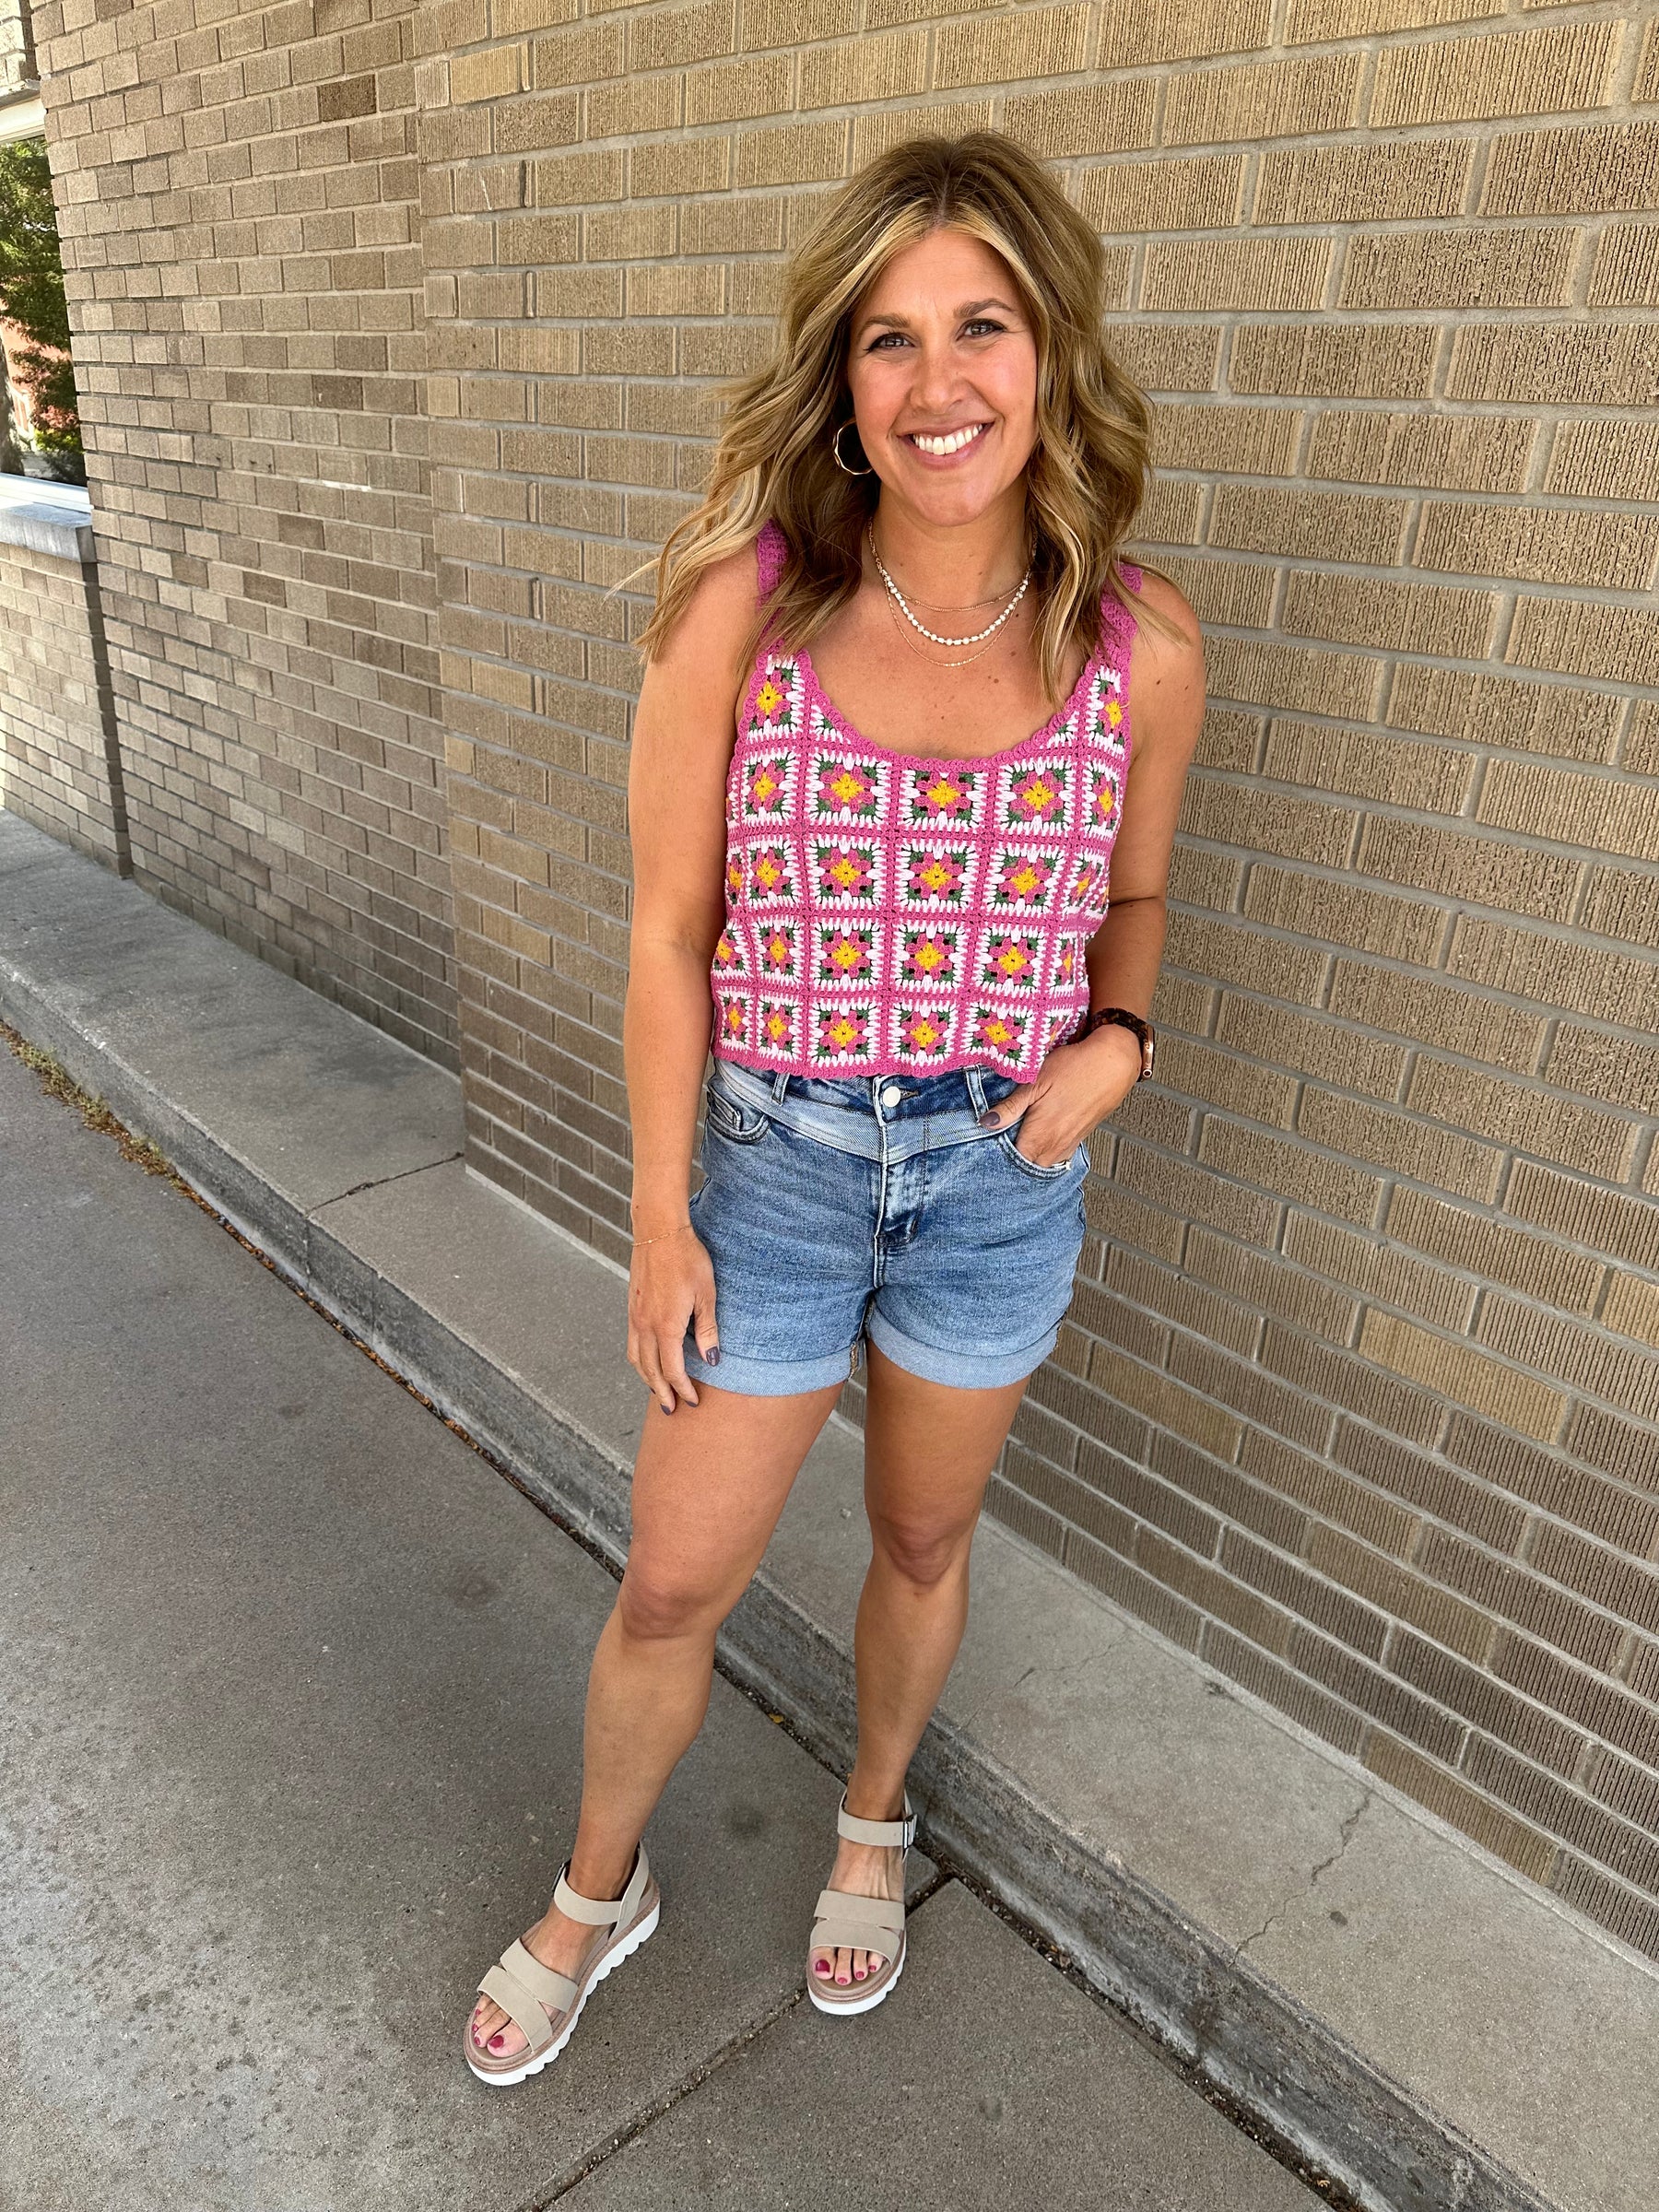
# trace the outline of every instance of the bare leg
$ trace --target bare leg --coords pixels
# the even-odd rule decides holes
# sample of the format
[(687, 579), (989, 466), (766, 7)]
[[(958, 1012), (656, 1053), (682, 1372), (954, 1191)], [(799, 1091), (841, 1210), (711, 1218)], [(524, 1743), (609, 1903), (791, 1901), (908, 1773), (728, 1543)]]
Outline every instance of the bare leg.
[[(568, 1879), (582, 1895), (606, 1900), (622, 1894), (640, 1838), (672, 1771), (701, 1726), (710, 1693), (716, 1630), (754, 1575), (798, 1468), (836, 1401), (837, 1388), (783, 1398), (747, 1397), (700, 1383), (699, 1404), (665, 1416), (653, 1401), (646, 1420), (633, 1480), (631, 1542), (623, 1583), (594, 1653), (586, 1702), (582, 1807)], [(550, 1908), (524, 1939), (532, 1955), (555, 1971), (573, 1974), (594, 1942), (594, 1930)], [(498, 2058), (524, 2048), (522, 2033), (492, 2002), (481, 1998), (472, 2020), (475, 2040)]]
[[(865, 1497), (875, 1547), (858, 1609), (855, 1639), (859, 1732), (857, 1758), (848, 1784), (848, 1810), (860, 1818), (888, 1820), (901, 1812), (905, 1775), (959, 1646), (967, 1614), (971, 1545), (988, 1477), (1024, 1392), (1024, 1382), (996, 1389), (968, 1390), (930, 1383), (902, 1370), (870, 1347)], [(901, 1894), (901, 1854), (895, 1850), (841, 1841), (829, 1886), (865, 1895), (897, 1898)], [(879, 1954), (844, 1948), (813, 1953), (811, 1971), (841, 1985), (861, 1980), (881, 1964)]]

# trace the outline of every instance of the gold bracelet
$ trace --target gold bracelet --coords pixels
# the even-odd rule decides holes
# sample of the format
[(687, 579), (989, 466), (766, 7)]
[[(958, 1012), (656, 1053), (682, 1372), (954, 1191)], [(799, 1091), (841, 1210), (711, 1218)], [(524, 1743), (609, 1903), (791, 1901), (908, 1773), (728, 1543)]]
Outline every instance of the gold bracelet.
[(639, 1249), (664, 1241), (674, 1235), (691, 1229), (693, 1225), (688, 1221), (670, 1230), (653, 1237), (641, 1239), (636, 1236), (633, 1241), (635, 1249)]

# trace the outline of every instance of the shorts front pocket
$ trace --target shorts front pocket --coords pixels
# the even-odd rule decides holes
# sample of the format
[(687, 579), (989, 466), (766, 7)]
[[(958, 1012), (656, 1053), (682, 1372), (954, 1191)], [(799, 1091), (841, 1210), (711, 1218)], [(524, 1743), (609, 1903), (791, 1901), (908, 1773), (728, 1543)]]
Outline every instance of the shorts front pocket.
[(1018, 1124), (1015, 1129), (1000, 1133), (997, 1140), (1006, 1155), (1018, 1171), (1035, 1181), (1044, 1182), (1056, 1182), (1074, 1171), (1077, 1165), (1079, 1153), (1086, 1155), (1086, 1147), (1080, 1146), (1072, 1156), (1059, 1163), (1046, 1166), (1030, 1160), (1019, 1151), (1017, 1142)]
[(771, 1124), (766, 1114), (745, 1101), (734, 1099), (712, 1080), (706, 1093), (705, 1109), (707, 1128), (731, 1142), (747, 1145), (758, 1144), (769, 1134)]

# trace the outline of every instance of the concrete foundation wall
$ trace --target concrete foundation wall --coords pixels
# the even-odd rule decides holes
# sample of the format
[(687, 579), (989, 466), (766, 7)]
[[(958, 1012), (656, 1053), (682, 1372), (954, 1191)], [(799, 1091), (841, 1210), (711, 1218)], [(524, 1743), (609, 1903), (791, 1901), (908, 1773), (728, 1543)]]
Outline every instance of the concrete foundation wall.
[(100, 511), (121, 550), (116, 679), (145, 879), (438, 1051), (453, 979), (475, 1166), (610, 1255), (626, 1253), (627, 1130), (618, 1045), (629, 886), (623, 796), (643, 596), (610, 588), (648, 556), (701, 478), (720, 379), (762, 357), (782, 252), (867, 153), (916, 128), (996, 124), (1051, 157), (1109, 243), (1119, 347), (1159, 400), (1161, 478), (1142, 536), (1206, 618), (1214, 700), (1177, 854), (1160, 1068), (1097, 1140), (1090, 1235), (1072, 1322), (1020, 1418), (994, 1508), (1069, 1567), (1635, 1944), (1659, 1955), (1659, 24), (1650, 8), (1424, 0), (1242, 0), (954, 8), (945, 0), (716, 0), (604, 8), (594, 0), (121, 14), (62, 0), (40, 13)]

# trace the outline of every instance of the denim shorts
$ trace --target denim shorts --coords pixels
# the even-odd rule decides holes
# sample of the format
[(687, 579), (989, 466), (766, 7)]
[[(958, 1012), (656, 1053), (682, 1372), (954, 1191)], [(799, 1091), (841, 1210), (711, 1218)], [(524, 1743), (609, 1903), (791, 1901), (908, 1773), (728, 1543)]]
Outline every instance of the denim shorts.
[(1086, 1147), (1053, 1169), (1025, 1160), (1010, 1130), (985, 1131), (978, 1115), (1017, 1088), (1010, 1077), (987, 1069), (838, 1080), (766, 1075), (717, 1060), (708, 1088), (702, 1159), (706, 1179), (691, 1203), (691, 1218), (714, 1265), (720, 1364), (711, 1369), (687, 1335), (685, 1362), (692, 1378), (741, 1394), (782, 1395), (816, 1390), (847, 1379), (865, 1336), (897, 1365), (929, 1381), (970, 1389), (1002, 1386), (1030, 1375), (1052, 1351), (1069, 1301), (1085, 1230), (1082, 1193), (1089, 1161)]

